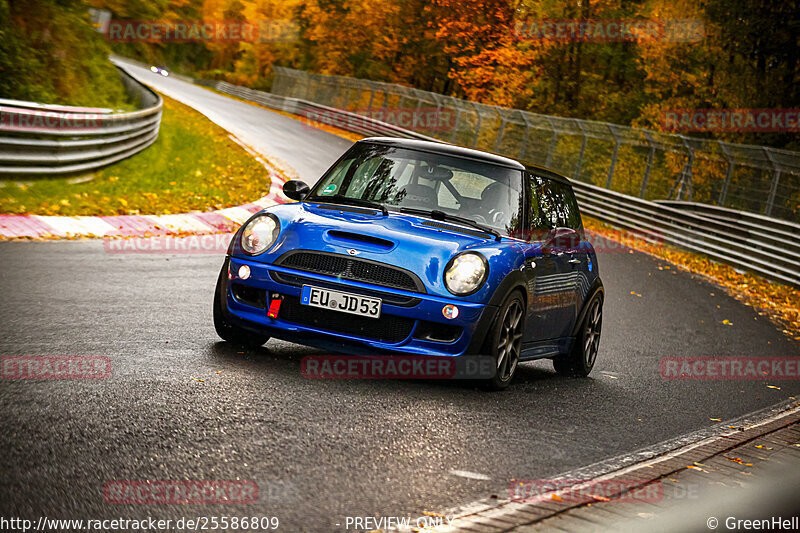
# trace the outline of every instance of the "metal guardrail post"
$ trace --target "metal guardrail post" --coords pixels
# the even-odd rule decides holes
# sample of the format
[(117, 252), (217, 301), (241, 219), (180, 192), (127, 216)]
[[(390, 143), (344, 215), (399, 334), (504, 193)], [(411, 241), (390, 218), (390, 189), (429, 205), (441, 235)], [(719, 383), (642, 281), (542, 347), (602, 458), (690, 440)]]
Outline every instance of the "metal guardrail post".
[(545, 161), (545, 167), (551, 167), (552, 161), (559, 137), (559, 133), (553, 121), (550, 117), (547, 117), (549, 123), (551, 127), (553, 134), (551, 138), (550, 142), (548, 146), (548, 150)]
[(686, 138), (681, 135), (680, 137), (684, 146), (688, 153), (687, 156), (687, 160), (679, 176), (668, 195), (668, 199), (671, 198), (672, 192), (677, 186), (676, 199), (679, 201), (682, 197), (686, 188), (688, 191), (688, 200), (691, 201), (693, 193), (692, 188), (692, 172), (694, 157), (694, 150), (689, 145)]
[(526, 112), (522, 111), (521, 115), (525, 124), (525, 130), (523, 138), (523, 142), (521, 144), (520, 152), (518, 158), (524, 160), (527, 150), (527, 146), (529, 138), (530, 128), (530, 122)]
[(586, 148), (588, 139), (588, 137), (584, 129), (584, 127), (581, 121), (575, 120), (575, 122), (581, 131), (582, 135), (582, 140), (578, 158), (575, 170), (573, 174), (574, 175), (574, 179), (579, 180)]
[(498, 130), (494, 147), (494, 152), (499, 152), (500, 145), (504, 132), (506, 125), (506, 119), (498, 110), (498, 114), (501, 118), (501, 124)]
[(612, 134), (614, 138), (615, 143), (613, 151), (610, 165), (605, 186), (606, 189), (611, 189), (612, 180), (618, 156), (619, 147), (621, 142), (614, 129), (611, 125), (607, 125), (609, 130)]
[(725, 206), (729, 187), (733, 173), (735, 164), (735, 160), (726, 147), (725, 143), (719, 143), (720, 148), (725, 156), (728, 163), (725, 176), (718, 200), (718, 205)]
[(647, 140), (650, 147), (649, 151), (644, 175), (642, 181), (639, 198), (644, 198), (655, 154), (656, 146), (655, 142), (649, 132), (645, 131), (644, 130), (644, 134)]
[(766, 216), (770, 216), (773, 209), (778, 187), (782, 172), (780, 165), (776, 164), (769, 149), (767, 147), (763, 147), (764, 152), (774, 169), (774, 175), (769, 194), (766, 205), (765, 214)]
[(478, 142), (479, 140), (480, 130), (482, 126), (482, 116), (479, 109), (478, 104), (473, 102), (473, 107), (475, 110), (477, 118), (477, 123), (475, 129), (475, 133), (472, 145), (473, 148), (477, 148)]

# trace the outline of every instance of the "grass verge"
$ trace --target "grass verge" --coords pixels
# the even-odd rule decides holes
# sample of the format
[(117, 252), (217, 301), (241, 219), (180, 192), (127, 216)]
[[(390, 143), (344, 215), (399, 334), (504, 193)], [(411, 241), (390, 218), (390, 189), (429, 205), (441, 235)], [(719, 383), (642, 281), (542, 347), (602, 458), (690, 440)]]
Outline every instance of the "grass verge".
[(264, 196), (269, 192), (270, 180), (267, 169), (232, 139), (227, 132), (190, 107), (162, 95), (164, 107), (159, 136), (155, 143), (137, 155), (92, 173), (66, 177), (30, 177), (20, 180), (0, 180), (0, 214), (73, 215), (163, 214), (213, 210), (243, 204)]

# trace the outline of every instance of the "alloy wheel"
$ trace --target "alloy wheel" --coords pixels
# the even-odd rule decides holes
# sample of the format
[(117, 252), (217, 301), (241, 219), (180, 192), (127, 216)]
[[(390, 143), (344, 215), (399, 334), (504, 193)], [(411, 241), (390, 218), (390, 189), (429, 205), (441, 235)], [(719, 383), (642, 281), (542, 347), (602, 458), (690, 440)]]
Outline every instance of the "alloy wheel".
[(587, 367), (592, 368), (598, 353), (600, 336), (602, 325), (602, 312), (600, 304), (600, 300), (595, 300), (587, 316), (584, 335), (584, 355), (586, 359)]
[(507, 381), (512, 377), (518, 363), (521, 349), (522, 339), (522, 323), (523, 311), (522, 306), (519, 301), (515, 301), (507, 308), (502, 324), (497, 349), (497, 370), (498, 376), (501, 381)]

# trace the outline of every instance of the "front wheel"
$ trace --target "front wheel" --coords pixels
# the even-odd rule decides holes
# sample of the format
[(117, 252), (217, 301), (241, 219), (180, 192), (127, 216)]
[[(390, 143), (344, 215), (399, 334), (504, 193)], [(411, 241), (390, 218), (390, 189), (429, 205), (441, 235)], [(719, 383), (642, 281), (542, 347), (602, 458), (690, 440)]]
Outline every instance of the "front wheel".
[(494, 390), (501, 390), (507, 388), (514, 377), (519, 361), (523, 337), (524, 317), (525, 306), (522, 298), (517, 292), (510, 296), (499, 310), (497, 318), (488, 338), (487, 351), (495, 360), (495, 371), (493, 377), (484, 382), (487, 389)]
[(218, 280), (214, 296), (213, 311), (213, 318), (215, 329), (218, 335), (224, 340), (241, 346), (254, 348), (262, 346), (269, 340), (269, 336), (259, 335), (255, 334), (243, 329), (229, 321), (223, 308), (226, 297), (223, 278), (226, 274), (227, 268), (227, 263), (223, 268)]
[(591, 372), (597, 357), (602, 326), (602, 297), (598, 295), (591, 300), (577, 336), (569, 353), (561, 355), (553, 359), (553, 367), (559, 374), (567, 376), (585, 377)]

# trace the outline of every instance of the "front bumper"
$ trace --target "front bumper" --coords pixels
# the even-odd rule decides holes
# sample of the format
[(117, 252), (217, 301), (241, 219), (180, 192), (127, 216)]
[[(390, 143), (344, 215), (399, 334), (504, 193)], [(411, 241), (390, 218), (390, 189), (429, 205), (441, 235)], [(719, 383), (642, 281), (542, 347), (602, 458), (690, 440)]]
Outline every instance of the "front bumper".
[[(221, 278), (225, 303), (230, 320), (248, 330), (291, 341), (341, 351), (374, 354), (386, 352), (425, 355), (454, 356), (479, 353), (483, 339), (497, 311), (496, 307), (462, 301), (457, 298), (447, 298), (383, 287), (285, 268), (236, 257), (228, 257)], [(381, 318), (376, 319), (299, 305), (302, 285), (313, 285), (330, 289), (382, 298)], [(459, 307), (459, 316), (454, 319), (445, 319), (441, 309), (449, 303)], [(277, 318), (268, 318), (267, 313), (271, 303), (275, 298), (283, 300)], [(243, 264), (250, 268), (250, 277), (244, 281), (235, 274)]]

